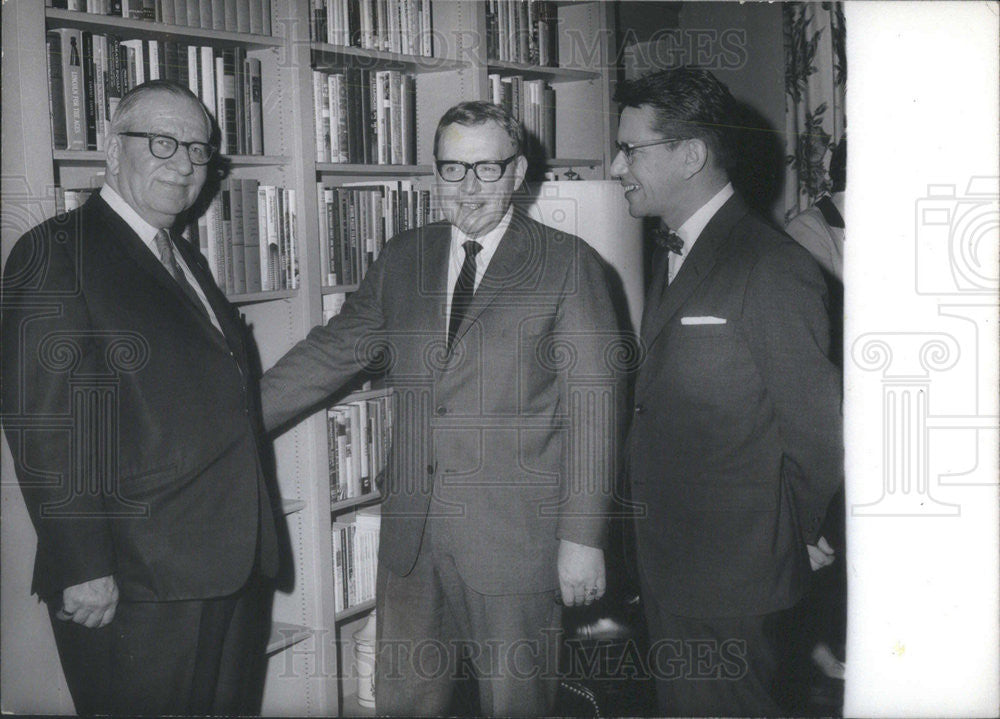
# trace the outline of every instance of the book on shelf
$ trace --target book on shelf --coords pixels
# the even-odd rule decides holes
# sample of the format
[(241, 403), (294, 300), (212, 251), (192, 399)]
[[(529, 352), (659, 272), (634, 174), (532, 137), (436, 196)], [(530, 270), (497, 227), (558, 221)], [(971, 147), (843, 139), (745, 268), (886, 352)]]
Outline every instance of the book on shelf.
[(321, 281), (323, 287), (358, 283), (369, 267), (378, 257), (386, 242), (401, 231), (427, 224), (430, 191), (415, 187), (412, 182), (403, 180), (372, 181), (329, 186), (321, 182), (317, 184), (318, 220), (320, 231), (320, 255), (322, 264)]
[(46, 7), (100, 15), (112, 16), (189, 27), (261, 35), (271, 35), (271, 0), (46, 0)]
[(220, 50), (207, 46), (191, 46), (169, 40), (122, 39), (115, 34), (101, 34), (60, 27), (47, 33), (49, 92), (55, 150), (103, 150), (114, 114), (121, 98), (129, 89), (150, 79), (168, 79), (187, 86), (209, 108), (221, 128), (222, 154), (263, 154), (263, 124), (261, 98), (261, 66), (259, 58), (247, 58), (244, 47)]
[(507, 62), (540, 66), (558, 66), (557, 20), (555, 3), (548, 0), (488, 0), (486, 10), (487, 60), (492, 61)]
[(360, 509), (351, 519), (331, 522), (335, 611), (339, 613), (375, 598), (380, 521), (378, 511), (371, 508)]
[(410, 55), (430, 57), (433, 53), (432, 41), (433, 33), (431, 0), (311, 0), (310, 25), (310, 38), (316, 42)]
[(367, 70), (350, 68), (341, 73), (313, 72), (314, 119), (316, 127), (316, 162), (371, 164), (414, 164), (416, 160), (416, 80), (414, 75), (394, 70)]
[(198, 247), (207, 260), (217, 285), (227, 294), (236, 294), (298, 288), (298, 275), (286, 269), (295, 265), (295, 259), (287, 259), (287, 254), (297, 243), (296, 224), (285, 216), (294, 212), (294, 191), (269, 185), (260, 185), (256, 179), (231, 178), (222, 179), (219, 191), (197, 222)]
[(327, 414), (328, 463), (331, 504), (370, 495), (376, 491), (377, 479), (385, 470), (387, 458), (387, 448), (392, 436), (392, 419), (391, 396), (384, 392), (375, 396), (346, 401), (329, 408)]
[(520, 75), (501, 75), (497, 73), (492, 73), (487, 76), (491, 102), (500, 105), (523, 124), (529, 140), (529, 152), (551, 158), (555, 156), (555, 130), (556, 100), (555, 91), (543, 80), (526, 80)]

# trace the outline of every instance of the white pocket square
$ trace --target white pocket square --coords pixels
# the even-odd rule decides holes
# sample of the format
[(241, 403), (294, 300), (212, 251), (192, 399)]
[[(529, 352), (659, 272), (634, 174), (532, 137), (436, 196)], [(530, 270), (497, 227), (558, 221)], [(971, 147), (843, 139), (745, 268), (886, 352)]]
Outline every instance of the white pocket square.
[(727, 320), (726, 319), (712, 316), (689, 316), (681, 318), (681, 325), (717, 325), (726, 324)]

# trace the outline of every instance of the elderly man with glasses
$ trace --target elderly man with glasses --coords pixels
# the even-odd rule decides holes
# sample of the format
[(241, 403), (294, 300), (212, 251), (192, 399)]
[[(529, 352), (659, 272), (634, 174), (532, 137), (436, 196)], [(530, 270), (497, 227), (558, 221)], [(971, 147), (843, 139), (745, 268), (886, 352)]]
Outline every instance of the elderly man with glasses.
[(384, 482), (377, 587), (376, 711), (379, 715), (447, 715), (457, 674), (470, 671), (478, 681), (479, 713), (489, 716), (535, 716), (552, 714), (557, 683), (561, 605), (589, 605), (605, 592), (603, 548), (615, 466), (614, 454), (622, 387), (622, 368), (614, 363), (622, 345), (604, 266), (595, 252), (577, 238), (535, 222), (513, 208), (511, 201), (527, 170), (522, 126), (499, 106), (469, 101), (449, 109), (439, 122), (434, 142), (436, 199), (447, 221), (407, 231), (390, 241), (338, 315), (289, 351), (262, 379), (262, 402), (268, 427), (283, 426), (334, 393), (364, 369), (382, 371), (393, 391), (393, 445)]
[(59, 656), (79, 714), (150, 715), (259, 713), (271, 592), (269, 579), (277, 570), (276, 526), (260, 454), (261, 424), (242, 322), (212, 279), (204, 259), (179, 234), (204, 185), (213, 154), (211, 118), (199, 100), (185, 88), (166, 81), (150, 81), (124, 95), (115, 113), (107, 140), (105, 185), (80, 208), (29, 230), (15, 246), (5, 267), (3, 307), (3, 422), (26, 503), (38, 536), (33, 589), (48, 605)]

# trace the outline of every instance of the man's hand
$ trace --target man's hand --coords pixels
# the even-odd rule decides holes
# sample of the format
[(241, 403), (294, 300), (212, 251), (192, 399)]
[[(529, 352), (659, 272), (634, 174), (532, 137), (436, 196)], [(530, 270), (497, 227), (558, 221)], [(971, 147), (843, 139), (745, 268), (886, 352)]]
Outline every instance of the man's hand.
[(69, 587), (63, 590), (63, 606), (56, 613), (56, 617), (63, 621), (72, 621), (90, 628), (98, 628), (109, 624), (114, 618), (119, 597), (119, 593), (114, 577), (109, 575)]
[(835, 561), (835, 551), (829, 544), (825, 538), (821, 536), (816, 545), (806, 545), (809, 557), (811, 568), (814, 571), (830, 565)]
[(568, 606), (589, 605), (604, 595), (606, 588), (605, 567), (603, 550), (565, 540), (560, 541), (557, 564), (563, 605)]

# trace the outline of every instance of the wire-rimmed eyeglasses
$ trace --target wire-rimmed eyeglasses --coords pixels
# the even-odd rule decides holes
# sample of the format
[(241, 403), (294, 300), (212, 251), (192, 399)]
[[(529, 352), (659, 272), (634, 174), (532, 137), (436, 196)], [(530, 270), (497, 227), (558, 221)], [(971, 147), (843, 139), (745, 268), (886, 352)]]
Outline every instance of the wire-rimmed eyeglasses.
[(151, 154), (158, 159), (170, 159), (176, 152), (179, 145), (186, 148), (191, 163), (195, 165), (205, 165), (209, 163), (216, 151), (215, 147), (207, 143), (194, 141), (190, 142), (182, 142), (171, 136), (163, 134), (139, 132), (119, 132), (118, 135), (141, 138), (147, 138)]
[(615, 148), (624, 155), (626, 164), (631, 164), (633, 160), (635, 150), (641, 148), (682, 141), (685, 138), (665, 138), (661, 139), (634, 143), (627, 143), (615, 142)]
[(470, 168), (480, 181), (486, 183), (491, 183), (499, 181), (505, 173), (507, 166), (520, 155), (516, 153), (504, 160), (486, 160), (473, 163), (468, 163), (460, 161), (440, 160), (435, 162), (440, 178), (447, 182), (459, 182), (465, 179)]

